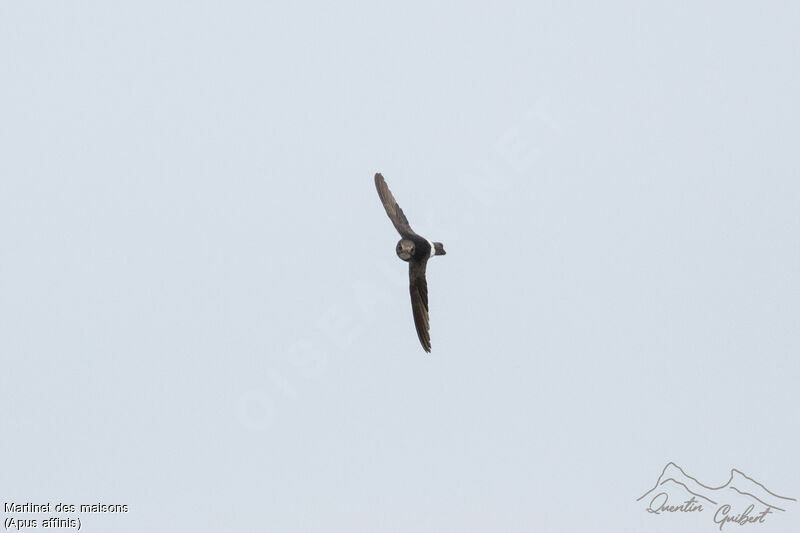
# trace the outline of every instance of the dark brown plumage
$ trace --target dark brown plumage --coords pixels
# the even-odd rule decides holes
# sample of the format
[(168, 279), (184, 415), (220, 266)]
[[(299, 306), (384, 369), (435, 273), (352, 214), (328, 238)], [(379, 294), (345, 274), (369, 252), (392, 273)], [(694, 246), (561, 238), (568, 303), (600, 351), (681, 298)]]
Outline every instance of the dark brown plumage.
[(409, 267), (410, 289), (413, 316), (418, 337), (423, 348), (426, 352), (430, 352), (431, 348), (429, 329), (429, 318), (427, 284), (425, 274), (427, 259), (417, 262), (409, 261)]
[(390, 219), (400, 235), (405, 237), (417, 234), (412, 230), (405, 215), (393, 196), (386, 183), (383, 177), (380, 173), (375, 173), (375, 183), (379, 196)]
[(428, 259), (434, 255), (446, 255), (442, 243), (432, 243), (415, 233), (412, 229), (405, 215), (393, 196), (381, 173), (376, 173), (375, 178), (375, 183), (379, 196), (390, 219), (402, 238), (397, 245), (396, 251), (398, 256), (405, 261), (409, 262), (409, 276), (410, 292), (414, 322), (418, 337), (423, 348), (426, 352), (430, 352), (431, 348), (429, 329), (428, 293), (425, 273)]

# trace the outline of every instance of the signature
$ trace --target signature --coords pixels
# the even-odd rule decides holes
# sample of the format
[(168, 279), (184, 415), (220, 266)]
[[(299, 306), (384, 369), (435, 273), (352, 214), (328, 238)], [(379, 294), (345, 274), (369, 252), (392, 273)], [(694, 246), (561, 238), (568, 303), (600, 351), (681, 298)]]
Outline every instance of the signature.
[(677, 506), (672, 506), (668, 505), (668, 496), (666, 492), (662, 492), (654, 496), (646, 510), (651, 513), (656, 514), (661, 514), (661, 512), (702, 512), (703, 508), (698, 502), (694, 496)]
[(764, 523), (767, 515), (771, 513), (772, 507), (768, 505), (759, 514), (751, 516), (750, 514), (754, 509), (754, 504), (750, 504), (742, 513), (730, 516), (731, 506), (728, 504), (724, 504), (718, 508), (714, 515), (713, 521), (719, 524), (720, 531), (725, 524), (732, 522), (741, 525), (745, 525), (749, 523)]
[(764, 524), (768, 518), (788, 511), (798, 501), (794, 498), (783, 496), (769, 490), (766, 486), (736, 469), (732, 469), (728, 481), (720, 486), (710, 486), (689, 475), (677, 464), (670, 462), (665, 466), (653, 487), (636, 500), (647, 502), (645, 511), (653, 515), (661, 515), (673, 513), (698, 514), (708, 511), (713, 512), (713, 523), (718, 525), (720, 532), (726, 525), (733, 524), (742, 526)]

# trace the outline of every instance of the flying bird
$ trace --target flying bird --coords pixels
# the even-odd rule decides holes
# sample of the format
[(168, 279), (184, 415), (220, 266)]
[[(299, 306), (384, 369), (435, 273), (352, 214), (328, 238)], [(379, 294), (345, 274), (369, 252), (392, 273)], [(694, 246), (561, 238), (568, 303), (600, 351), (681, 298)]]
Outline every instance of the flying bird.
[(429, 328), (428, 294), (425, 274), (427, 262), (433, 255), (446, 255), (442, 242), (430, 242), (413, 231), (405, 215), (393, 196), (381, 173), (375, 173), (375, 183), (378, 194), (389, 217), (401, 237), (396, 246), (396, 252), (399, 258), (409, 263), (410, 294), (414, 321), (419, 340), (425, 352), (430, 352), (431, 348)]

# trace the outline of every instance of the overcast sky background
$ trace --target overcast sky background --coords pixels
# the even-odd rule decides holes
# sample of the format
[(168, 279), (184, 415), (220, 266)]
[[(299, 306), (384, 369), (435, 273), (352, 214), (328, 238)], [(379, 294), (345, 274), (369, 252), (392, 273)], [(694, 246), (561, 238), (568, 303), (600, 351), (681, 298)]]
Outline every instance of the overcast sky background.
[[(709, 2), (689, 7), (616, 2), (397, 3), (3, 1), (0, 7), (0, 344), (3, 369), (0, 498), (8, 502), (127, 503), (127, 516), (81, 516), (86, 531), (476, 532), (491, 531), (719, 531), (709, 515), (652, 516), (635, 499), (652, 487), (668, 460), (709, 485), (722, 485), (736, 467), (779, 494), (800, 499), (800, 386), (800, 103), (800, 10), (794, 2)], [(393, 253), (397, 237), (371, 181), (380, 170), (415, 230), (448, 250), (428, 264), (432, 355), (424, 354), (414, 333), (405, 266)], [(800, 504), (752, 530), (798, 531)]]

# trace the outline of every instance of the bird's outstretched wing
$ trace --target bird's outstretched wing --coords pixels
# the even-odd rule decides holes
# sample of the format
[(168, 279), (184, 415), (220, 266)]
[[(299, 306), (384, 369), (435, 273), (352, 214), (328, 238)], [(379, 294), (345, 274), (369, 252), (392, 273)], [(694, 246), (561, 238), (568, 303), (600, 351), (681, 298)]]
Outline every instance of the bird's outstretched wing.
[(428, 296), (427, 285), (425, 275), (427, 259), (419, 261), (409, 261), (410, 292), (414, 321), (419, 340), (423, 348), (426, 352), (430, 352), (431, 348), (429, 330)]
[(394, 198), (383, 177), (380, 173), (375, 173), (375, 183), (378, 194), (390, 219), (395, 227), (403, 238), (416, 235), (414, 231), (412, 230), (406, 217)]

